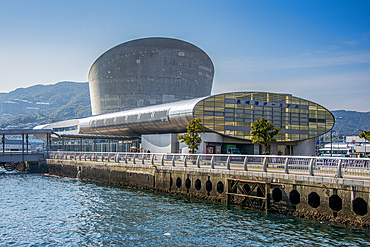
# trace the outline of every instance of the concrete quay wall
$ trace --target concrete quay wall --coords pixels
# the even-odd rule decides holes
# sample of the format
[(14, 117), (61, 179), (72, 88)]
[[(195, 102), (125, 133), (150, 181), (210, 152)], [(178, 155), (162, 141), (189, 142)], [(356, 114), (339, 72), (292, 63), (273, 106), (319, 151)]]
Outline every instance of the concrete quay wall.
[(370, 228), (370, 214), (369, 210), (370, 190), (370, 180), (301, 175), (297, 174), (290, 174), (234, 170), (168, 166), (155, 166), (151, 165), (88, 161), (47, 159), (48, 174), (64, 177), (77, 178), (84, 180), (109, 184), (156, 190), (174, 194), (231, 204), (239, 205), (243, 207), (296, 216), (298, 217), (337, 222), (349, 225)]

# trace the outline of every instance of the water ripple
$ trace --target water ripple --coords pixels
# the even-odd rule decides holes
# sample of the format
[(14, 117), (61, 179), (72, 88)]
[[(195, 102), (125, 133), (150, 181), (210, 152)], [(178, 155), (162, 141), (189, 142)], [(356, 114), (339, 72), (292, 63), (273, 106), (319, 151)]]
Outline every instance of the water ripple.
[(352, 228), (289, 217), (266, 214), (199, 200), (140, 190), (107, 186), (70, 179), (47, 177), (40, 175), (28, 174), (7, 173), (0, 175), (0, 185), (2, 189), (0, 196), (1, 203), (0, 212), (1, 217), (0, 226), (0, 245), (5, 246), (196, 246), (340, 246), (370, 246), (370, 237), (365, 230)]

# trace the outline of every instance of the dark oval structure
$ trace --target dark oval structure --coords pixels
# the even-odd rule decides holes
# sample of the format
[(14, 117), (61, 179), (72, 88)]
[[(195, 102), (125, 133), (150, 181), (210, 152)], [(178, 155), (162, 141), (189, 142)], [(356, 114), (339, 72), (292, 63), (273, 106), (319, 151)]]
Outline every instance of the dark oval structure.
[(89, 72), (89, 82), (92, 114), (96, 115), (121, 111), (135, 108), (172, 102), (206, 96), (211, 94), (214, 72), (214, 67), (212, 62), (208, 55), (202, 50), (196, 46), (187, 42), (181, 40), (169, 38), (154, 37), (152, 38), (145, 38), (129, 41), (116, 46), (103, 53), (92, 65)]

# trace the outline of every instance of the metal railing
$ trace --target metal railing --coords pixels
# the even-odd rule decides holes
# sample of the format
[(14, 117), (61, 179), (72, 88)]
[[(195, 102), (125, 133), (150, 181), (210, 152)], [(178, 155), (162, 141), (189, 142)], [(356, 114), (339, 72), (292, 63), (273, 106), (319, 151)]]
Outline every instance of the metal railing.
[(340, 178), (347, 177), (362, 179), (370, 179), (370, 158), (350, 158), (328, 157), (294, 156), (253, 155), (238, 155), (216, 154), (181, 154), (173, 153), (169, 154), (163, 153), (133, 153), (111, 152), (77, 152), (55, 151), (49, 151), (49, 159), (76, 160), (110, 162), (128, 164), (139, 164), (159, 166), (194, 167), (203, 168), (220, 169), (250, 171), (257, 171), (273, 173), (298, 174), (314, 176), (315, 175), (334, 177)]

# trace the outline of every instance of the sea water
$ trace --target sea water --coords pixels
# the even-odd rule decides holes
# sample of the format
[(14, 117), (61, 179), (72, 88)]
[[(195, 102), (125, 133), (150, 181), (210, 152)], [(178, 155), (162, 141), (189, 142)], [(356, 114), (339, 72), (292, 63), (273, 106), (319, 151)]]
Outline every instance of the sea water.
[(205, 201), (150, 191), (121, 187), (110, 186), (73, 179), (46, 176), (39, 174), (28, 174), (13, 172), (6, 172), (0, 175), (0, 246), (7, 246), (370, 246), (370, 239), (369, 232), (363, 229), (346, 227), (341, 225), (258, 212)]

